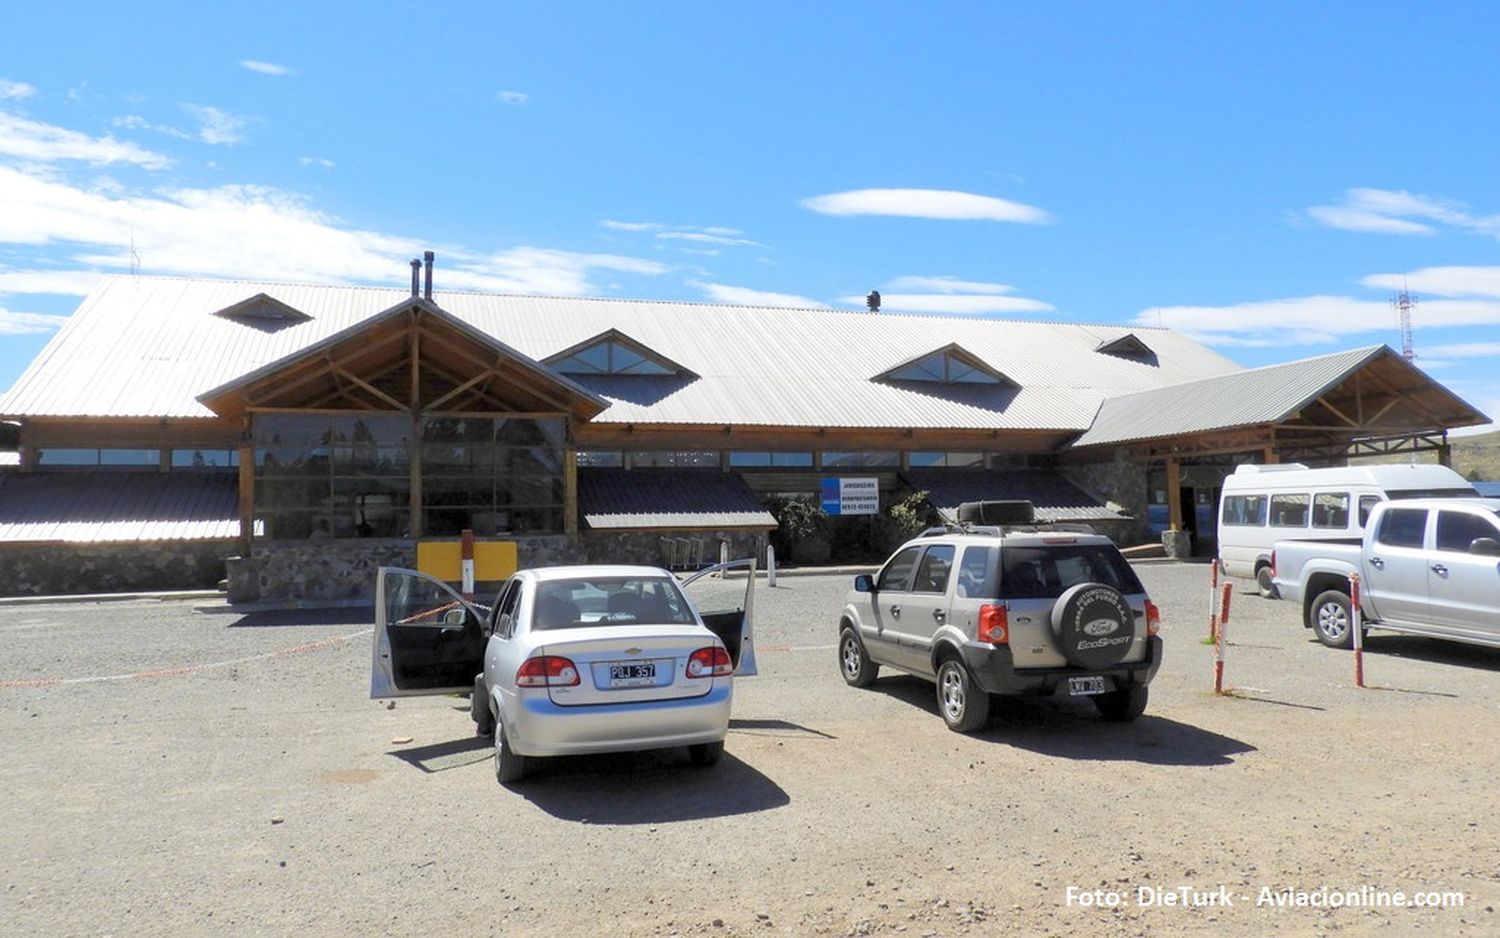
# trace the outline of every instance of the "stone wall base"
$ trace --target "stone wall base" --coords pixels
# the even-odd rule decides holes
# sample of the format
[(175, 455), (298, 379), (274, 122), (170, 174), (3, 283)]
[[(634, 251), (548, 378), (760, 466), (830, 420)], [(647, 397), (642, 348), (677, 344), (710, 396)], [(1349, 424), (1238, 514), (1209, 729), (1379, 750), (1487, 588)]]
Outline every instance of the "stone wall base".
[(225, 576), (225, 558), (237, 550), (235, 540), (65, 543), (0, 543), (0, 596), (26, 596), (206, 589), (214, 589)]

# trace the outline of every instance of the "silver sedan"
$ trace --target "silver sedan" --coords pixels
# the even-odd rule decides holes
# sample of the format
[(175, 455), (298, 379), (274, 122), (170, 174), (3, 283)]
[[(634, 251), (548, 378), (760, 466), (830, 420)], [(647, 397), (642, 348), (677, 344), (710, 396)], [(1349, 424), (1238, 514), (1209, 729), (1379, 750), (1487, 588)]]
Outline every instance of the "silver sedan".
[(520, 781), (542, 757), (686, 746), (695, 763), (713, 766), (722, 755), (732, 701), (734, 675), (755, 673), (750, 623), (753, 572), (741, 608), (700, 614), (671, 573), (657, 568), (629, 566), (572, 566), (521, 570), (504, 585), (490, 608), (466, 603), (444, 583), (413, 570), (380, 569), (370, 695), (374, 698), (472, 692), (471, 714), (480, 734), (494, 734), (497, 779), (505, 783)]

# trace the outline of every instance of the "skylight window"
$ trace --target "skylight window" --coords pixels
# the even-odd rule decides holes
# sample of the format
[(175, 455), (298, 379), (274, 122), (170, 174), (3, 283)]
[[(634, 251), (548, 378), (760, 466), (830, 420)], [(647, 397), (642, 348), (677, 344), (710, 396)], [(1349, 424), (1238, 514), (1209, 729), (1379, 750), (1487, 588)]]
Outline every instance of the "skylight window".
[(1095, 350), (1099, 352), (1130, 360), (1151, 363), (1155, 363), (1156, 355), (1152, 349), (1131, 332), (1121, 337), (1111, 341), (1101, 343)]
[(899, 365), (877, 377), (883, 380), (951, 384), (1014, 385), (1007, 377), (983, 363), (977, 357), (954, 345), (927, 354)]
[(260, 293), (248, 299), (216, 312), (213, 315), (264, 331), (274, 331), (309, 321), (312, 317), (264, 293)]
[(563, 374), (584, 375), (679, 375), (687, 373), (685, 369), (665, 357), (655, 354), (644, 346), (613, 331), (547, 359), (547, 364)]

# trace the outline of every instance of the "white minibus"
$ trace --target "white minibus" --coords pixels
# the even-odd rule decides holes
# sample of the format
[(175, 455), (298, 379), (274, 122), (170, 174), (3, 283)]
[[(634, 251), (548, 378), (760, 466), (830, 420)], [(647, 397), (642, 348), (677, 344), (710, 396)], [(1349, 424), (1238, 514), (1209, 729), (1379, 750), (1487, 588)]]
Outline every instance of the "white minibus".
[(1372, 506), (1380, 501), (1421, 497), (1460, 497), (1477, 495), (1473, 486), (1450, 468), (1434, 465), (1381, 465), (1311, 469), (1301, 464), (1241, 465), (1225, 479), (1220, 500), (1218, 534), (1219, 558), (1229, 575), (1255, 579), (1262, 595), (1273, 596), (1270, 565), (1273, 544), (1278, 540), (1303, 539), (1359, 541)]

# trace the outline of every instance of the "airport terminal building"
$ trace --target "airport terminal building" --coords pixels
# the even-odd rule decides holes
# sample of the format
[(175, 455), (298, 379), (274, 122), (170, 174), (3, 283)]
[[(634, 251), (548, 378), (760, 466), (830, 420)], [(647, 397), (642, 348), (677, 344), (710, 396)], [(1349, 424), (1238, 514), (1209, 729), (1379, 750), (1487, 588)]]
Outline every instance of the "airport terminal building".
[(102, 282), (0, 401), (0, 419), (16, 425), (17, 451), (0, 469), (0, 593), (23, 593), (203, 586), (229, 576), (232, 599), (292, 600), (368, 597), (378, 564), (415, 565), (416, 544), (473, 530), (480, 540), (514, 543), (520, 564), (602, 559), (661, 564), (762, 550), (775, 523), (768, 502), (805, 495), (839, 512), (841, 491), (863, 493), (842, 508), (864, 512), (917, 492), (940, 514), (974, 498), (1031, 498), (1043, 518), (1094, 522), (1126, 545), (1169, 539), (1177, 549), (1212, 550), (1217, 489), (1237, 462), (1297, 461), (1326, 465), (1368, 452), (1447, 451), (1446, 431), (1489, 419), (1383, 345), (1250, 370), (1167, 329), (862, 312), (438, 292), (413, 269), (412, 289), (120, 276)]

